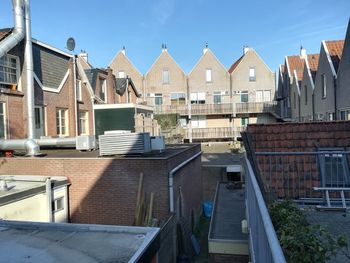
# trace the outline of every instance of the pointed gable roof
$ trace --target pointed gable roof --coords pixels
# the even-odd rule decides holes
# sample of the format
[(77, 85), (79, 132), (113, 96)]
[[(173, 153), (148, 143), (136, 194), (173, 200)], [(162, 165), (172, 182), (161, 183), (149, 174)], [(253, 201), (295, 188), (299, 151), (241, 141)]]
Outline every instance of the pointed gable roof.
[(161, 59), (166, 56), (166, 57), (170, 58), (170, 59), (184, 75), (186, 75), (182, 68), (179, 65), (175, 60), (169, 53), (167, 50), (168, 49), (164, 49), (155, 61), (151, 66), (147, 72), (146, 72), (145, 76), (146, 76), (150, 73), (153, 68), (158, 62)]
[(314, 82), (315, 78), (318, 66), (319, 58), (319, 54), (309, 54), (307, 57), (307, 66), (310, 73)]
[(288, 70), (288, 73), (290, 77), (293, 76), (295, 76), (294, 71), (296, 71), (296, 76), (298, 81), (300, 81), (302, 79), (303, 75), (303, 71), (305, 63), (305, 60), (298, 55), (299, 56), (287, 56), (286, 58), (286, 62)]
[(215, 55), (211, 50), (210, 48), (206, 47), (206, 52), (203, 54), (202, 55), (195, 65), (188, 74), (188, 76), (190, 76), (194, 70), (201, 62), (206, 56), (210, 56), (211, 55), (225, 71), (226, 73), (227, 71), (227, 70), (221, 62)]
[(108, 67), (112, 68), (114, 70), (112, 66), (112, 64), (115, 62), (113, 61), (120, 59), (118, 58), (122, 58), (125, 59), (126, 63), (128, 63), (131, 67), (131, 68), (135, 70), (139, 76), (143, 76), (142, 75), (138, 69), (134, 65), (125, 53), (125, 50), (121, 49), (121, 51), (120, 49), (109, 64)]
[(4, 29), (0, 29), (0, 41), (1, 41), (11, 34), (13, 29), (14, 28), (2, 28)]
[(326, 41), (324, 42), (327, 48), (328, 52), (329, 55), (333, 65), (335, 72), (337, 72), (340, 60), (342, 56), (342, 53), (344, 45), (344, 40), (335, 40), (331, 41)]
[(239, 59), (232, 64), (228, 71), (230, 73), (232, 73), (237, 67), (242, 60), (244, 56), (243, 54)]

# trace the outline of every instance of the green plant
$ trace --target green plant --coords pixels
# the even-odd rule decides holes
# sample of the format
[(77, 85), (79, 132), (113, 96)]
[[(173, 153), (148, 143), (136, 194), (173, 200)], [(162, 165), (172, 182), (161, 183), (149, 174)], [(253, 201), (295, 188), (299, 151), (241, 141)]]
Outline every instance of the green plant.
[(163, 114), (161, 115), (155, 115), (154, 117), (157, 121), (159, 125), (160, 125), (162, 130), (165, 130), (170, 129), (177, 126), (177, 124), (179, 116), (176, 114)]
[(305, 214), (295, 206), (293, 202), (289, 200), (284, 200), (286, 201), (273, 203), (269, 209), (271, 218), (277, 233), (279, 240), (287, 261), (291, 263), (308, 263), (317, 262), (322, 263), (328, 261), (331, 257), (336, 255), (341, 248), (347, 246), (347, 244), (345, 236), (339, 236), (335, 239), (326, 229), (319, 225), (312, 225), (309, 223)]

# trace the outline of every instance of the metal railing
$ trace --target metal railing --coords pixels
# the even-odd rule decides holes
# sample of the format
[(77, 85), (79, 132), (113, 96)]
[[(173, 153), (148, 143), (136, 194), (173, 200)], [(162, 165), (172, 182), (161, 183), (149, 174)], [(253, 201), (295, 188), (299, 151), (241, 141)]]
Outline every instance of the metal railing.
[[(328, 151), (308, 152), (255, 152), (259, 170), (267, 191), (274, 194), (279, 199), (284, 199), (305, 200), (312, 199), (316, 200), (321, 199), (321, 201), (325, 200), (325, 192), (315, 191), (315, 188), (324, 187), (337, 189), (350, 187), (349, 156), (350, 152), (344, 151)], [(338, 198), (335, 193), (331, 193), (331, 197)], [(350, 197), (348, 192), (345, 197)]]
[[(249, 113), (259, 113), (276, 112), (276, 102), (247, 102), (245, 103), (233, 103), (211, 104), (191, 104), (190, 109), (191, 107), (191, 115), (205, 115), (226, 114)], [(154, 107), (154, 114), (172, 114), (189, 115), (189, 105), (183, 104), (179, 105), (162, 105)]]
[(286, 261), (274, 228), (267, 208), (250, 163), (246, 156), (245, 161), (246, 198), (247, 217), (250, 243), (250, 251), (252, 262), (270, 263), (285, 263)]
[[(235, 128), (228, 127), (208, 128), (192, 128), (192, 139), (212, 139), (216, 138), (220, 139), (227, 138), (232, 138), (241, 137), (240, 133), (245, 130), (245, 126), (241, 126), (237, 127), (233, 127)], [(189, 131), (187, 128), (185, 134), (185, 138), (189, 138)]]

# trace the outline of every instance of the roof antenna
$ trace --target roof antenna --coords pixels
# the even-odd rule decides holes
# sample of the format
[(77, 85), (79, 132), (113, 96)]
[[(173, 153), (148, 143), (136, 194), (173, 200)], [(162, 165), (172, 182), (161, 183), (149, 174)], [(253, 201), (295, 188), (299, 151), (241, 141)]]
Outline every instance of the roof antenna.
[(206, 42), (205, 47), (206, 48), (208, 48), (208, 42)]

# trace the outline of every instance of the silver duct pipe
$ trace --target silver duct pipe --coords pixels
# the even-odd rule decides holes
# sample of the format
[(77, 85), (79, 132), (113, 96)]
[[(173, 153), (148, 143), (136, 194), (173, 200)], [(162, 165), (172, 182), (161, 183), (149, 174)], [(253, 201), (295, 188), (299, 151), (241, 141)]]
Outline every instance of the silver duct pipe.
[(76, 137), (68, 137), (66, 138), (51, 138), (35, 139), (34, 141), (40, 146), (45, 146), (64, 147), (76, 147)]
[(25, 6), (25, 27), (26, 31), (25, 46), (25, 63), (27, 87), (26, 91), (27, 99), (27, 139), (34, 139), (35, 135), (35, 131), (34, 102), (34, 79), (33, 74), (34, 76), (33, 59), (32, 44), (31, 31), (30, 8), (29, 0), (24, 0)]
[(25, 150), (29, 156), (36, 156), (40, 155), (40, 148), (39, 146), (34, 140), (30, 139), (6, 140), (0, 139), (0, 150)]
[(24, 38), (25, 34), (24, 13), (24, 11), (23, 0), (14, 0), (12, 1), (13, 5), (14, 27), (12, 34), (7, 37), (2, 41), (0, 43), (0, 57), (2, 57), (14, 47)]

